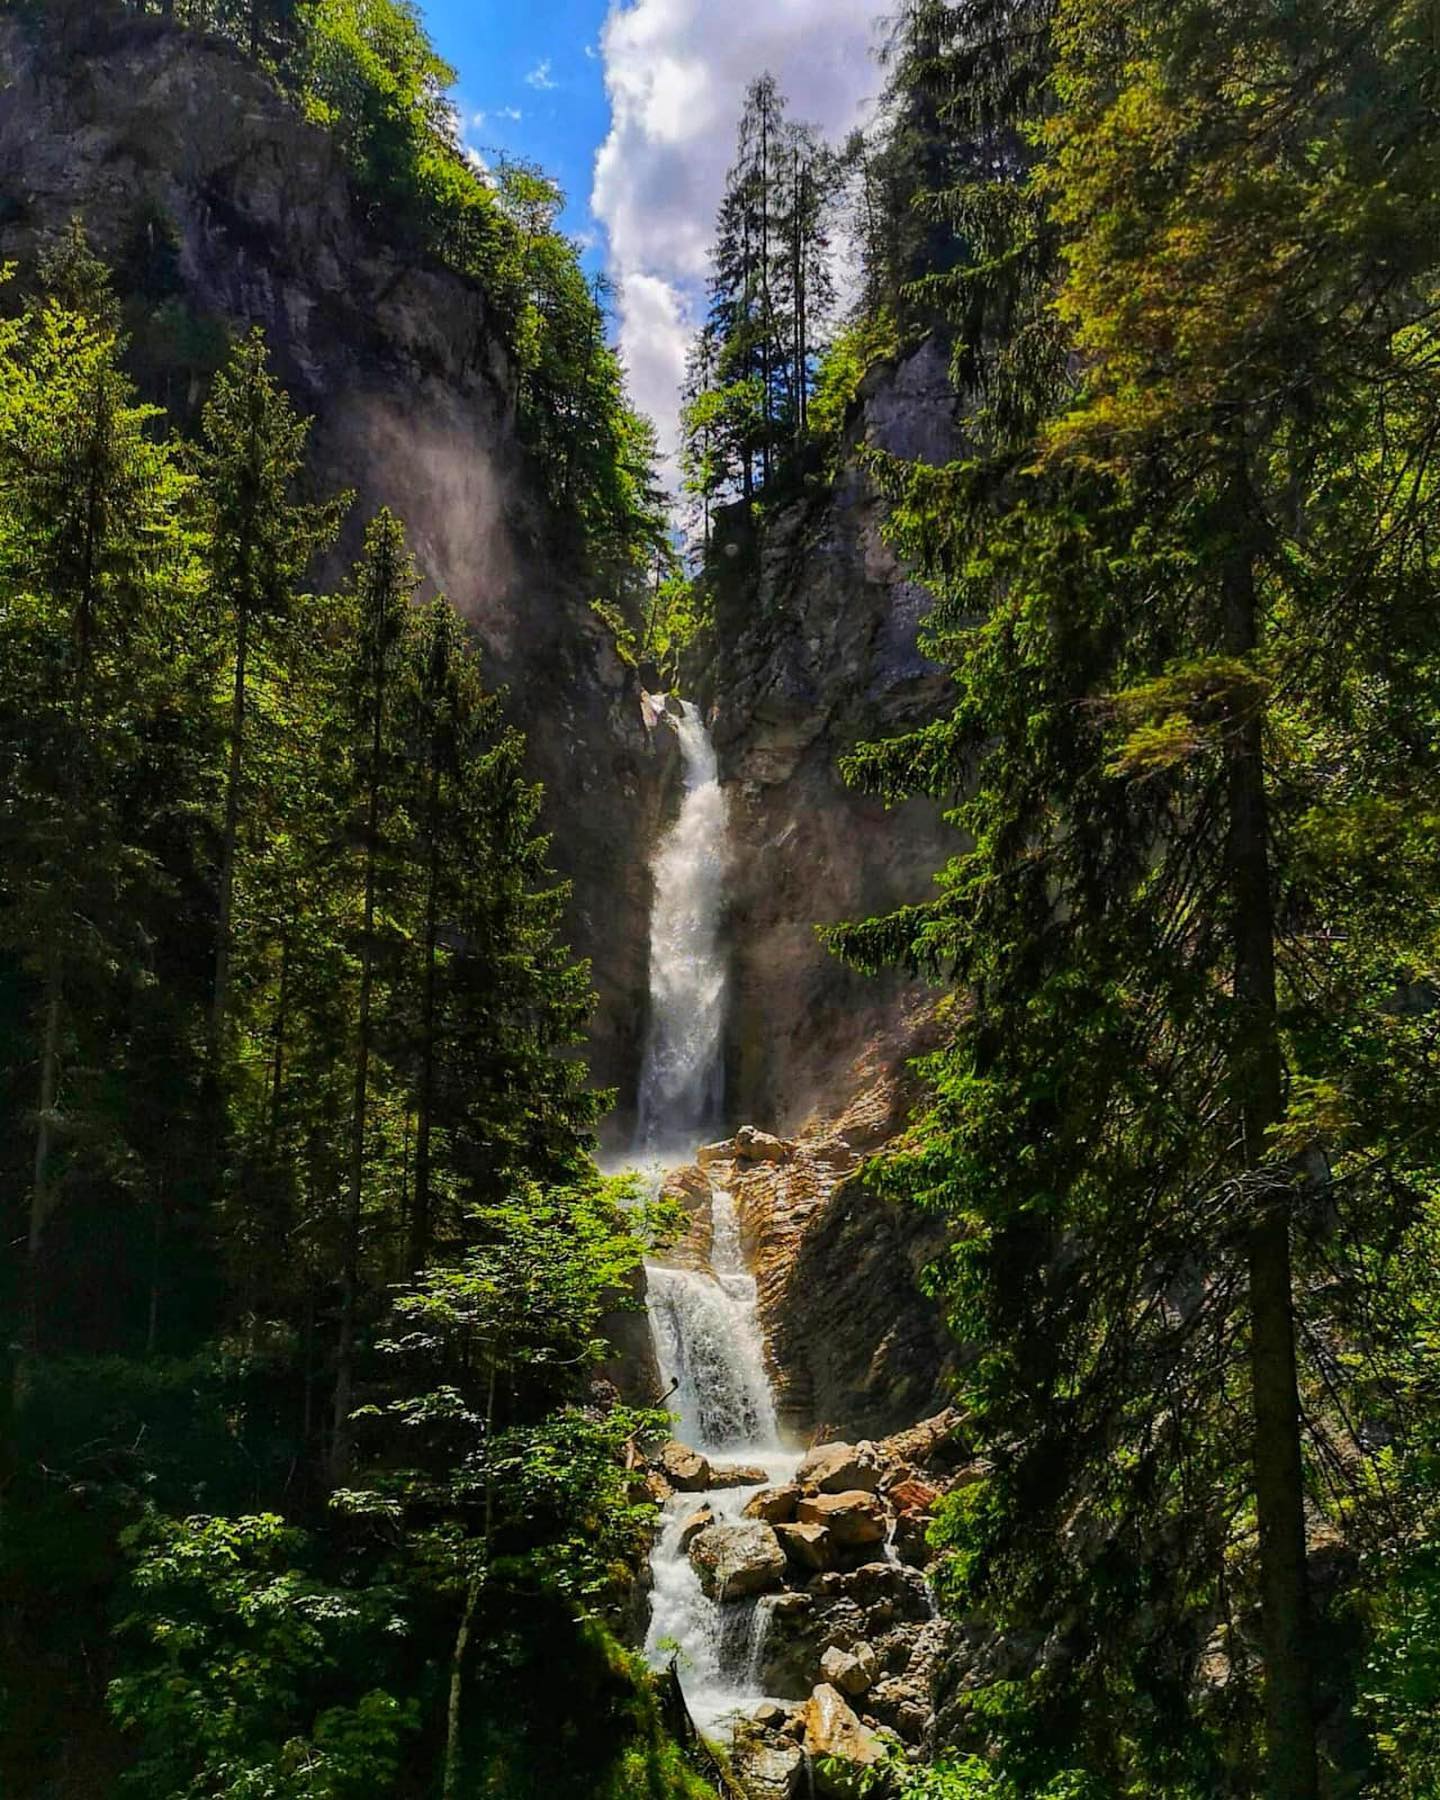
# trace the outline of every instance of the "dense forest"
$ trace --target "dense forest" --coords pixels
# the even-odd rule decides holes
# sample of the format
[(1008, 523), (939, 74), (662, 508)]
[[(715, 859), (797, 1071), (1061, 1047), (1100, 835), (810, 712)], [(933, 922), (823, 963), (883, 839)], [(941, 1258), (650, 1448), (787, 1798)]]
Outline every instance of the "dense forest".
[[(1440, 464), (1440, 3), (1428, 0), (907, 0), (884, 27), (873, 122), (829, 145), (759, 70), (745, 98), (684, 398), (679, 530), (660, 489), (655, 431), (631, 406), (605, 310), (540, 169), (467, 159), (448, 94), (455, 80), (404, 0), (10, 0), (3, 22), (60, 62), (136, 24), (217, 44), (335, 144), (374, 231), (481, 293), (514, 385), (516, 436), (546, 528), (633, 678), (726, 696), (717, 595), (749, 580), (788, 517), (818, 517), (856, 472), (883, 504), (889, 550), (928, 597), (923, 652), (948, 678), (946, 707), (910, 731), (850, 747), (843, 778), (887, 807), (928, 796), (954, 844), (926, 897), (825, 930), (828, 950), (864, 975), (900, 972), (934, 1001), (909, 1124), (864, 1169), (877, 1205), (923, 1214), (939, 1235), (915, 1296), (942, 1314), (966, 1473), (926, 1499), (924, 1569), (948, 1642), (942, 1729), (805, 1765), (812, 1793), (920, 1800), (1440, 1796)], [(436, 595), (396, 515), (324, 489), (263, 331), (191, 311), (163, 218), (102, 259), (96, 220), (72, 218), (0, 284), (0, 1096), (6, 1367), (0, 1390), (0, 1785), (18, 1797), (771, 1797), (689, 1720), (672, 1653), (644, 1658), (645, 1566), (660, 1525), (666, 1410), (626, 1400), (613, 1361), (652, 1257), (688, 1229), (683, 1206), (595, 1161), (607, 1108), (584, 1062), (592, 978), (574, 950), (517, 706), (484, 666), (470, 595)], [(937, 345), (948, 369), (957, 454), (927, 463), (882, 449), (862, 429), (867, 386)]]

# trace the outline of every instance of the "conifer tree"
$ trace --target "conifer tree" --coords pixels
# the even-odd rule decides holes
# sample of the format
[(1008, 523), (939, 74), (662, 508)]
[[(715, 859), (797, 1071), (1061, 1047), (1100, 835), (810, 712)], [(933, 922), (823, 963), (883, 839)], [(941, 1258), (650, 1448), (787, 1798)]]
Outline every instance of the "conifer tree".
[(352, 1087), (339, 1268), (340, 1308), (330, 1460), (331, 1480), (341, 1481), (349, 1465), (363, 1235), (367, 1139), (371, 1101), (371, 1059), (374, 1046), (377, 969), (380, 949), (376, 924), (383, 862), (389, 867), (384, 839), (395, 800), (397, 691), (401, 676), (401, 652), (418, 577), (406, 548), (403, 528), (391, 512), (381, 509), (367, 529), (364, 554), (355, 571), (352, 587), (356, 637), (349, 696), (354, 796), (359, 814), (359, 886), (361, 921), (354, 951), (358, 968), (351, 1061)]
[(163, 624), (166, 610), (186, 593), (189, 575), (179, 509), (186, 485), (167, 446), (153, 437), (154, 410), (139, 405), (119, 367), (119, 345), (108, 324), (50, 302), (6, 327), (0, 347), (6, 366), (0, 455), (6, 684), (4, 722), (5, 833), (3, 930), (6, 946), (20, 957), (35, 983), (33, 1162), (25, 1243), (32, 1302), (24, 1337), (33, 1349), (38, 1329), (33, 1292), (49, 1222), (62, 1194), (65, 1148), (82, 1124), (68, 1116), (64, 1082), (67, 1049), (93, 1043), (93, 1021), (70, 1004), (77, 987), (113, 960), (126, 962), (150, 868), (127, 815), (126, 784), (135, 771), (146, 722), (176, 677)]
[[(836, 934), (841, 948), (869, 965), (894, 957), (959, 980), (974, 1001), (932, 1067), (934, 1106), (885, 1182), (920, 1192), (963, 1224), (945, 1280), (957, 1324), (978, 1348), (967, 1386), (999, 1452), (995, 1481), (951, 1512), (952, 1540), (973, 1583), (1026, 1618), (1084, 1617), (1087, 1660), (1059, 1664), (1052, 1716), (1101, 1721), (1126, 1691), (1155, 1724), (1158, 1778), (1207, 1782), (1202, 1734), (1176, 1728), (1194, 1691), (1188, 1610), (1225, 1605), (1233, 1539), (1253, 1510), (1264, 1644), (1266, 1792), (1303, 1800), (1318, 1791), (1305, 1537), (1304, 1411), (1321, 1455), (1344, 1425), (1302, 1357), (1316, 1304), (1303, 1278), (1325, 1205), (1359, 1204), (1368, 1181), (1413, 1184), (1417, 1163), (1398, 1121), (1434, 1133), (1416, 1083), (1418, 1044), (1385, 997), (1386, 975), (1434, 937), (1433, 910), (1414, 874), (1418, 794), (1432, 781), (1434, 691), (1419, 648), (1434, 562), (1419, 523), (1430, 489), (1434, 398), (1426, 376), (1435, 161), (1432, 123), (1415, 115), (1422, 31), (1328, 9), (1073, 4), (1057, 11), (1058, 70), (1037, 179), (989, 195), (1012, 235), (1008, 274), (1029, 275), (989, 343), (960, 336), (957, 369), (973, 371), (977, 455), (941, 471), (883, 469), (898, 502), (895, 529), (939, 594), (931, 640), (957, 675), (956, 712), (917, 736), (861, 752), (852, 772), (891, 797), (916, 784), (950, 804), (970, 843), (944, 872), (939, 900)], [(1389, 817), (1394, 930), (1355, 924), (1356, 872), (1373, 858), (1343, 823), (1356, 804)], [(1348, 1115), (1354, 1189), (1335, 1185), (1337, 1095), (1356, 1074), (1349, 1049), (1380, 1035), (1395, 1059), (1387, 1101)], [(1076, 1554), (1031, 1562), (1021, 1534), (1064, 1517)], [(957, 298), (996, 299), (989, 254), (949, 279)], [(1188, 1534), (1166, 1593), (1157, 1550), (1171, 1509)], [(1046, 290), (1055, 291), (1080, 387), (1069, 404)], [(1123, 1611), (1144, 1590), (1153, 1631), (1142, 1671)], [(1229, 1452), (1235, 1390), (1245, 1384), (1249, 1462), (1238, 1474)], [(1130, 1750), (1092, 1736), (1086, 1764), (1122, 1779)], [(1364, 49), (1353, 95), (1327, 78)], [(1048, 109), (1044, 88), (1001, 85)], [(1366, 938), (1365, 969), (1339, 948)]]
[(283, 638), (298, 584), (311, 560), (333, 537), (339, 505), (316, 507), (295, 498), (309, 425), (298, 418), (270, 372), (263, 335), (257, 329), (238, 345), (214, 384), (202, 418), (202, 443), (195, 460), (209, 573), (210, 598), (230, 647), (228, 751), (219, 860), (217, 937), (210, 1026), (212, 1063), (222, 1055), (233, 950), (235, 885), (246, 780), (247, 680), (252, 656), (267, 654), (266, 633), (275, 638), (283, 660)]

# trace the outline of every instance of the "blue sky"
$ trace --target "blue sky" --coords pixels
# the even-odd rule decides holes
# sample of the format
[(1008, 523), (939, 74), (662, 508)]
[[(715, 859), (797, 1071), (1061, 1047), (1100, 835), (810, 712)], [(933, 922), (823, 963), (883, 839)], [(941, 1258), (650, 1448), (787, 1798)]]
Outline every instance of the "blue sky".
[(437, 49), (460, 73), (455, 96), (462, 110), (468, 142), (483, 152), (507, 153), (539, 163), (564, 186), (569, 202), (563, 225), (570, 234), (591, 244), (586, 261), (598, 269), (605, 254), (589, 206), (595, 153), (607, 132), (610, 118), (598, 43), (607, 8), (606, 0), (427, 0), (422, 9)]
[(667, 458), (674, 452), (684, 360), (701, 308), (713, 220), (733, 150), (736, 123), (749, 80), (767, 70), (776, 76), (798, 116), (837, 141), (866, 116), (881, 81), (871, 54), (880, 21), (898, 0), (609, 0), (420, 0), (431, 36), (459, 75), (455, 93), (468, 143), (479, 152), (506, 153), (537, 162), (562, 183), (569, 200), (563, 227), (584, 246), (587, 266), (609, 273), (615, 288), (615, 330), (635, 403), (655, 420)]

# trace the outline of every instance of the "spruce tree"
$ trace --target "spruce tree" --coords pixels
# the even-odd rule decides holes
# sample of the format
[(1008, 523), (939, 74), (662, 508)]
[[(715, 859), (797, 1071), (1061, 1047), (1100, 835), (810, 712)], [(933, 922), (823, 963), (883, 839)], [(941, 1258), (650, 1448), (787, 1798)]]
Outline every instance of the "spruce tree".
[(240, 343), (215, 381), (201, 420), (202, 442), (195, 459), (211, 602), (230, 652), (228, 674), (228, 749), (219, 855), (217, 936), (210, 1025), (211, 1063), (222, 1058), (235, 932), (235, 887), (246, 786), (247, 679), (253, 657), (284, 657), (284, 635), (299, 583), (314, 556), (333, 539), (339, 506), (317, 507), (296, 498), (310, 425), (297, 417), (270, 371), (263, 334), (256, 329)]

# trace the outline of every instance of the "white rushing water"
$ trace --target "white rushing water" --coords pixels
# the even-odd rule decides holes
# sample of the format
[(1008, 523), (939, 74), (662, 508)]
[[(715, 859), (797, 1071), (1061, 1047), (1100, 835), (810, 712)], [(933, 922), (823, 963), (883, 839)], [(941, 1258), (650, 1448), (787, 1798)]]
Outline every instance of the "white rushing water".
[[(727, 856), (725, 806), (713, 747), (698, 710), (687, 702), (675, 724), (684, 758), (685, 793), (680, 816), (655, 856), (650, 969), (650, 1029), (641, 1079), (638, 1152), (648, 1162), (689, 1161), (698, 1142), (720, 1124), (726, 971), (720, 933)], [(799, 1460), (781, 1444), (757, 1314), (756, 1282), (745, 1265), (734, 1199), (719, 1188), (711, 1196), (713, 1239), (709, 1269), (647, 1265), (648, 1308), (656, 1355), (680, 1439), (709, 1457), (763, 1466), (771, 1483), (786, 1479)], [(706, 1599), (680, 1539), (687, 1518), (706, 1504), (721, 1522), (738, 1520), (754, 1486), (675, 1496), (668, 1504), (652, 1559), (652, 1611), (646, 1651), (657, 1668), (676, 1660), (688, 1704), (700, 1728), (713, 1731), (763, 1698), (757, 1673), (768, 1611), (763, 1599), (717, 1604)]]
[(650, 1023), (639, 1092), (639, 1137), (642, 1153), (649, 1159), (692, 1155), (697, 1141), (719, 1123), (723, 1087), (721, 1050), (726, 991), (726, 965), (719, 940), (727, 860), (726, 806), (714, 748), (697, 707), (684, 701), (679, 718), (666, 714), (679, 738), (684, 770), (684, 797), (678, 819), (661, 844), (653, 867), (654, 885), (650, 956)]
[[(676, 1389), (668, 1404), (677, 1415), (677, 1432), (683, 1441), (714, 1459), (757, 1464), (765, 1469), (767, 1484), (786, 1480), (800, 1457), (781, 1445), (772, 1393), (765, 1370), (754, 1277), (745, 1269), (734, 1200), (726, 1189), (712, 1191), (712, 1270), (673, 1269), (651, 1264), (648, 1274), (650, 1320), (663, 1381)], [(734, 1714), (748, 1710), (765, 1697), (758, 1667), (769, 1613), (765, 1599), (716, 1603), (706, 1598), (680, 1539), (687, 1519), (706, 1504), (720, 1523), (739, 1521), (755, 1485), (679, 1495), (668, 1503), (652, 1561), (652, 1613), (646, 1649), (655, 1667), (676, 1657), (689, 1708), (702, 1730), (715, 1730)]]

